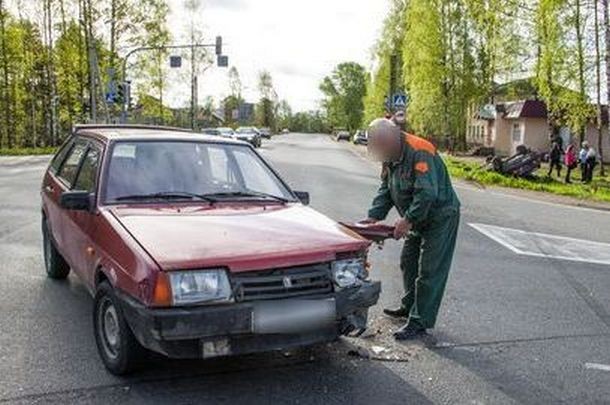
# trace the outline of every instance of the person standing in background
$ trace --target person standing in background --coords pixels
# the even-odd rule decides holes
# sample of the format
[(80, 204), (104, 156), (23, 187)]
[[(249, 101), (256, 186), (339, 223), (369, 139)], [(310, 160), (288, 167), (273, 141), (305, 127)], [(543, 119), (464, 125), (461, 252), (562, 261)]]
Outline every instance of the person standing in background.
[(593, 172), (597, 164), (597, 155), (596, 151), (593, 147), (589, 146), (587, 150), (586, 159), (585, 158), (586, 174), (586, 178), (585, 182), (588, 183), (592, 182), (593, 176)]
[(565, 166), (566, 164), (567, 171), (565, 179), (565, 183), (570, 184), (571, 182), (570, 176), (573, 169), (577, 167), (578, 163), (578, 160), (574, 144), (570, 143), (567, 147), (565, 151), (564, 160)]
[(551, 149), (549, 154), (550, 160), (550, 164), (548, 173), (546, 177), (551, 177), (553, 169), (556, 168), (558, 177), (562, 176), (561, 175), (561, 157), (562, 151), (561, 147), (558, 142), (554, 141), (552, 144)]
[(589, 146), (588, 141), (583, 141), (585, 142), (582, 142), (578, 157), (578, 161), (580, 165), (581, 173), (581, 178), (582, 182), (586, 182), (587, 168), (587, 162), (586, 164), (587, 157), (587, 153)]

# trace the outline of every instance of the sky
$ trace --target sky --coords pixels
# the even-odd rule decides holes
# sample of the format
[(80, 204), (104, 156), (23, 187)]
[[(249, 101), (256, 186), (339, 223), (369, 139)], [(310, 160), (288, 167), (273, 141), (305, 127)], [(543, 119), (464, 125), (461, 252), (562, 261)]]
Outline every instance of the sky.
[[(190, 18), (194, 19), (208, 40), (213, 42), (216, 35), (222, 35), (225, 44), (224, 53), (229, 56), (229, 63), (238, 69), (244, 89), (243, 94), (246, 100), (254, 102), (259, 98), (257, 87), (257, 73), (266, 69), (271, 73), (279, 98), (287, 100), (295, 112), (318, 108), (321, 97), (318, 86), (323, 77), (329, 74), (337, 64), (346, 61), (356, 61), (368, 68), (372, 65), (371, 50), (378, 36), (387, 8), (388, 0), (201, 0), (201, 8), (194, 16), (184, 8), (184, 0), (169, 0), (171, 11), (168, 24), (176, 42), (185, 43), (187, 36)], [(217, 100), (229, 94), (227, 68), (212, 67), (199, 78), (199, 100), (210, 94)], [(183, 65), (182, 73), (174, 69), (170, 74), (171, 85), (168, 91), (168, 100), (174, 106), (187, 106), (190, 95), (190, 85), (187, 65)]]

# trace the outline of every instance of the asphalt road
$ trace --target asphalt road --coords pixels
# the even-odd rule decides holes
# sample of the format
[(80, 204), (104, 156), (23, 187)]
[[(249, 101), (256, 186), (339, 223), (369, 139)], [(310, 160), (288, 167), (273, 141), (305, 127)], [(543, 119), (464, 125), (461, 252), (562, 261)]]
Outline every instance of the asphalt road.
[[(71, 274), (67, 282), (55, 282), (45, 278), (41, 252), (38, 188), (48, 157), (0, 158), (0, 382), (0, 402), (21, 403), (323, 403), (382, 403), (610, 403), (610, 262), (606, 262), (610, 239), (610, 213), (558, 205), (457, 184), (464, 211), (456, 256), (434, 337), (436, 345), (394, 345), (388, 334), (396, 325), (379, 314), (383, 305), (397, 304), (401, 293), (398, 265), (400, 243), (388, 241), (382, 250), (372, 250), (373, 277), (383, 281), (383, 296), (372, 317), (373, 340), (391, 355), (400, 351), (397, 361), (367, 359), (352, 355), (353, 346), (345, 342), (285, 354), (275, 353), (209, 361), (171, 361), (153, 357), (145, 372), (126, 378), (113, 377), (104, 370), (95, 350), (91, 321), (92, 302), (83, 285)], [(378, 169), (348, 145), (335, 143), (325, 136), (294, 134), (269, 140), (261, 150), (294, 188), (311, 192), (312, 206), (337, 220), (356, 220), (362, 218), (378, 184)]]

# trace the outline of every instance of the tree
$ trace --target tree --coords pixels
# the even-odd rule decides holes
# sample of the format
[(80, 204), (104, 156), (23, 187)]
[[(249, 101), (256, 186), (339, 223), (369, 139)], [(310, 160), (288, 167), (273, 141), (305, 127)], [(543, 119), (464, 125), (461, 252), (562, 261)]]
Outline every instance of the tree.
[(330, 76), (325, 77), (320, 85), (320, 89), (325, 97), (322, 103), (327, 115), (330, 125), (334, 128), (343, 127), (349, 130), (355, 130), (361, 127), (364, 115), (364, 107), (363, 100), (366, 94), (367, 82), (369, 77), (364, 67), (354, 62), (347, 62), (337, 65)]
[(276, 111), (277, 129), (280, 130), (286, 128), (291, 128), (291, 122), (293, 118), (293, 113), (290, 105), (286, 100), (282, 100), (277, 104)]
[[(406, 0), (392, 0), (390, 9), (383, 23), (382, 33), (374, 47), (373, 54), (375, 66), (371, 74), (371, 78), (367, 85), (366, 95), (364, 99), (364, 119), (368, 122), (383, 115), (386, 110), (386, 100), (392, 91), (403, 85), (404, 79), (402, 69), (403, 56), (402, 52), (405, 26), (405, 16)], [(394, 78), (395, 83), (391, 83), (392, 79), (392, 73), (394, 73)]]
[[(145, 18), (142, 23), (142, 30), (136, 40), (138, 44), (143, 46), (160, 47), (167, 46), (171, 38), (166, 22), (169, 11), (169, 7), (165, 1), (161, 0), (141, 0), (140, 7), (140, 11)], [(166, 77), (167, 75), (167, 64), (168, 52), (165, 50), (152, 51), (153, 57), (149, 55), (141, 56), (140, 61), (140, 68), (143, 72), (143, 77), (148, 78), (142, 84), (141, 95), (147, 94), (152, 91), (156, 92), (157, 97), (152, 97), (151, 100), (157, 100), (158, 123), (163, 124), (166, 118), (165, 108), (163, 104)]]
[[(606, 47), (605, 70), (606, 68), (606, 98), (607, 112), (609, 120), (610, 121), (610, 17), (610, 13), (608, 9), (608, 0), (601, 0), (603, 11), (604, 40)], [(603, 163), (601, 166), (602, 174), (604, 173), (604, 167)], [(600, 59), (598, 63), (602, 63)], [(605, 129), (610, 130), (610, 128)], [(610, 122), (608, 125), (610, 126)], [(601, 148), (600, 153), (601, 155)]]
[(276, 127), (275, 106), (277, 98), (277, 94), (273, 86), (273, 81), (271, 75), (268, 71), (260, 71), (258, 78), (258, 87), (260, 95), (260, 100), (256, 107), (256, 122), (258, 126), (270, 128), (275, 131)]
[(237, 69), (234, 65), (229, 69), (228, 74), (229, 86), (231, 95), (241, 100), (242, 90), (242, 83)]

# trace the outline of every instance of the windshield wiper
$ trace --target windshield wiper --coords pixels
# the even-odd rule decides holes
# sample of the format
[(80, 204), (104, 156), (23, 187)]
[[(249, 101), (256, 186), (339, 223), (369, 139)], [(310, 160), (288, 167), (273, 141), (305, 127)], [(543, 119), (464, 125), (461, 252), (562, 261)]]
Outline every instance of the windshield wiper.
[(203, 195), (189, 192), (171, 191), (166, 192), (161, 192), (145, 194), (140, 194), (128, 195), (120, 196), (114, 199), (115, 201), (136, 200), (163, 199), (186, 199), (184, 198), (192, 199), (205, 200), (203, 201), (213, 202), (213, 199)]
[(279, 196), (262, 192), (250, 191), (235, 191), (231, 192), (223, 192), (211, 193), (202, 195), (202, 196), (210, 199), (229, 198), (234, 198), (232, 197), (241, 198), (249, 198), (253, 197), (258, 198), (272, 199), (284, 203), (291, 202), (292, 200)]

